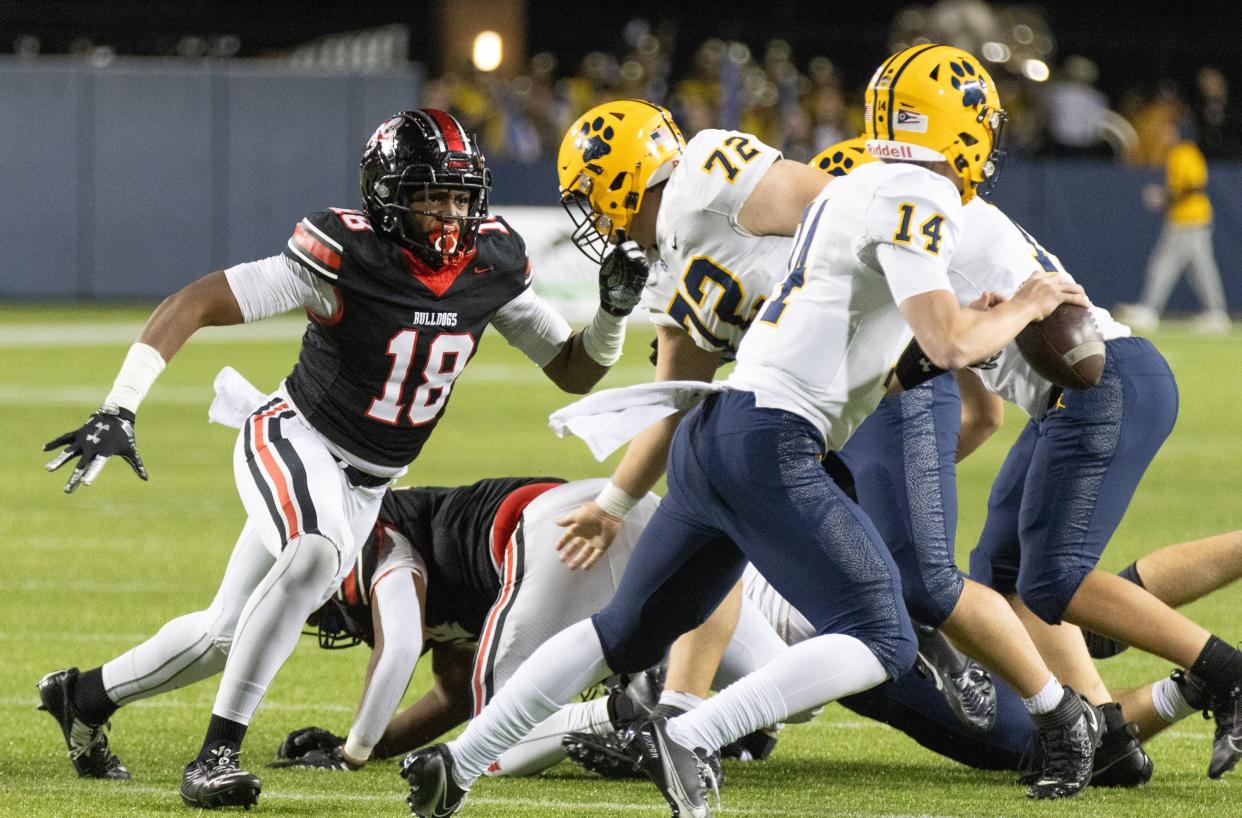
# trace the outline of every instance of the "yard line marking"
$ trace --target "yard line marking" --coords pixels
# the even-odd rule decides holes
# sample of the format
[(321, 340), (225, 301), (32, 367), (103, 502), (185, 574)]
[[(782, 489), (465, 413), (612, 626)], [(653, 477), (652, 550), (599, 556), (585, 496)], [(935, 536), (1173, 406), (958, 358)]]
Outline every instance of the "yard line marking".
[[(25, 407), (37, 411), (49, 406), (97, 406), (110, 389), (110, 385), (102, 382), (97, 385), (52, 386), (44, 383), (12, 383), (0, 384), (0, 406)], [(474, 362), (468, 366), (459, 379), (459, 383), (540, 384), (546, 380), (546, 375), (532, 364), (517, 364)], [(158, 383), (144, 401), (145, 405), (158, 404), (185, 406), (202, 406), (204, 413), (202, 420), (206, 424), (206, 409), (214, 397), (210, 384), (205, 383), (201, 386), (178, 386)], [(647, 370), (639, 367), (614, 367), (612, 372), (622, 374), (627, 382), (642, 382), (646, 380)]]
[[(48, 348), (115, 345), (128, 345), (137, 339), (146, 321), (121, 321), (89, 323), (25, 323), (0, 327), (0, 347), (15, 348)], [(194, 343), (252, 343), (296, 340), (307, 327), (307, 321), (299, 319), (277, 319), (230, 327), (205, 327), (194, 333)]]
[(52, 593), (60, 592), (71, 593), (177, 593), (185, 591), (183, 587), (140, 581), (120, 582), (82, 580), (70, 581), (56, 581), (30, 579), (15, 583), (10, 588), (19, 592)]
[[(357, 711), (357, 706), (338, 703), (314, 703), (274, 702), (263, 701), (259, 709), (280, 712), (316, 712), (353, 713)], [(214, 706), (214, 698), (188, 702), (158, 698), (153, 699), (139, 700), (126, 705), (123, 709), (183, 710), (208, 711)], [(29, 698), (19, 697), (0, 697), (0, 708), (17, 708), (34, 707), (38, 705), (38, 695), (36, 691)]]
[(42, 642), (69, 641), (93, 642), (102, 641), (140, 642), (151, 637), (151, 633), (134, 634), (116, 633), (96, 633), (41, 631), (29, 631), (27, 632), (0, 632), (0, 641), (19, 641)]
[[(562, 810), (607, 810), (617, 812), (657, 812), (667, 814), (668, 808), (666, 804), (574, 801), (552, 801), (541, 799), (470, 796), (467, 805), (527, 807)], [(782, 816), (797, 818), (804, 816), (831, 816), (835, 818), (959, 818), (951, 815), (901, 814), (846, 811), (826, 811), (817, 806), (806, 810), (783, 809), (766, 806), (745, 807), (724, 805), (720, 810), (721, 814), (736, 815)], [(261, 797), (265, 801), (291, 801), (361, 803), (403, 803), (404, 793), (396, 792), (390, 794), (330, 793), (285, 790), (269, 791), (265, 789)], [(174, 797), (175, 791), (169, 788), (125, 784), (108, 791), (123, 795), (157, 795)], [(40, 782), (29, 787), (32, 791), (83, 792), (88, 785), (80, 785)], [(98, 794), (103, 790), (95, 789), (91, 794)]]

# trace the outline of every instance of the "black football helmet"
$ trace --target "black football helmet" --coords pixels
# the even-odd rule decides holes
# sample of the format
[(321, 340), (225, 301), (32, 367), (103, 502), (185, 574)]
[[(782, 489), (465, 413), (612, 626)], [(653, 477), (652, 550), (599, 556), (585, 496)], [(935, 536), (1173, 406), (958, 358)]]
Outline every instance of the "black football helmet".
[[(361, 162), (361, 192), (365, 210), (374, 230), (410, 250), (435, 269), (460, 260), (474, 248), (480, 222), (487, 218), (491, 177), (475, 136), (466, 132), (455, 117), (437, 109), (416, 109), (395, 114), (384, 121), (367, 141)], [(433, 189), (468, 190), (472, 196), (465, 218), (453, 218), (410, 208), (411, 193)], [(440, 228), (429, 235), (414, 223), (411, 214), (427, 215), (440, 219)]]

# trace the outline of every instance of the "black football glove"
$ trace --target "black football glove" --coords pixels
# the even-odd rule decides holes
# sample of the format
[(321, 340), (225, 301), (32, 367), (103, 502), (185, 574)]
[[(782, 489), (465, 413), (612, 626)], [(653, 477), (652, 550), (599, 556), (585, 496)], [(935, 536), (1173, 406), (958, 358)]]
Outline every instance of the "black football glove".
[(648, 276), (648, 265), (645, 254), (636, 242), (624, 239), (624, 234), (620, 234), (621, 241), (604, 259), (600, 267), (599, 279), (601, 307), (610, 314), (620, 317), (628, 316), (637, 305)]
[(45, 465), (48, 471), (55, 471), (73, 457), (80, 458), (64, 489), (65, 493), (72, 493), (80, 484), (90, 486), (112, 456), (121, 456), (142, 480), (148, 480), (148, 475), (137, 451), (134, 430), (135, 414), (127, 409), (106, 406), (100, 408), (79, 429), (67, 433), (47, 443), (43, 448), (45, 452), (64, 446), (64, 450)]
[(291, 761), (296, 760), (314, 751), (326, 751), (342, 748), (345, 743), (345, 739), (321, 728), (311, 726), (298, 729), (288, 734), (276, 752), (276, 760)]
[(267, 766), (275, 768), (296, 768), (326, 770), (350, 771), (355, 769), (344, 759), (343, 748), (338, 746), (330, 749), (315, 749), (292, 759), (283, 759), (272, 762)]

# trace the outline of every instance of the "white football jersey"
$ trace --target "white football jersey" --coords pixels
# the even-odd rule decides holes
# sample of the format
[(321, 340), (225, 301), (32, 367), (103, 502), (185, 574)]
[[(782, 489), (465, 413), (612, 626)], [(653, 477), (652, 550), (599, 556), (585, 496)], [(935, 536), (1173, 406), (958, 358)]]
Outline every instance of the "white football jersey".
[[(976, 197), (962, 209), (962, 234), (949, 266), (950, 280), (961, 304), (968, 305), (984, 292), (995, 292), (1010, 298), (1033, 272), (1041, 271), (1067, 273), (1059, 260), (1045, 249), (997, 207)], [(1002, 353), (994, 370), (977, 370), (987, 389), (1020, 407), (1032, 417), (1039, 418), (1046, 412), (1053, 386), (1032, 370), (1013, 342)], [(1107, 310), (1095, 306), (1091, 312), (1105, 340), (1129, 336), (1129, 328), (1113, 319)]]
[(912, 336), (897, 305), (907, 298), (937, 289), (952, 290), (947, 266), (956, 248), (963, 210), (959, 193), (949, 180), (915, 164), (867, 164), (828, 185), (809, 206), (794, 242), (788, 273), (756, 318), (738, 350), (737, 367), (726, 383), (755, 393), (757, 406), (783, 409), (804, 416), (821, 430), (830, 448), (839, 449), (881, 399), (887, 373)]
[(685, 330), (701, 349), (733, 353), (773, 285), (784, 278), (791, 244), (789, 237), (769, 236), (759, 237), (745, 230), (737, 221), (739, 211), (767, 169), (782, 155), (750, 134), (714, 129), (702, 131), (690, 140), (664, 188), (657, 220), (657, 255), (639, 305), (652, 312), (653, 322)]

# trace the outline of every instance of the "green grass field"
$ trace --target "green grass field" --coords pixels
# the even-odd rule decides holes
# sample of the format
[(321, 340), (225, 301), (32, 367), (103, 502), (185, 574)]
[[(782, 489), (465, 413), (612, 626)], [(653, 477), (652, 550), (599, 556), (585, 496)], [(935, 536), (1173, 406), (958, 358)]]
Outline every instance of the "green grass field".
[[(146, 309), (0, 307), (0, 452), (0, 527), (8, 592), (0, 596), (0, 815), (31, 816), (186, 814), (176, 792), (182, 766), (197, 751), (217, 686), (211, 681), (128, 707), (113, 718), (113, 746), (135, 776), (125, 784), (78, 781), (51, 718), (36, 712), (35, 682), (47, 671), (68, 665), (94, 667), (154, 632), (169, 618), (209, 603), (243, 519), (230, 471), (234, 432), (205, 422), (212, 377), (221, 366), (231, 363), (262, 388), (274, 387), (295, 359), (299, 333), (295, 323), (275, 322), (268, 331), (213, 331), (193, 340), (166, 371), (143, 407), (136, 434), (152, 480), (142, 484), (118, 460), (95, 485), (68, 496), (60, 492), (68, 473), (45, 474), (42, 443), (79, 424), (104, 396)], [(899, 733), (832, 706), (812, 724), (787, 728), (771, 761), (747, 765), (728, 763), (723, 816), (1143, 816), (1239, 815), (1242, 771), (1214, 783), (1206, 778), (1212, 725), (1192, 716), (1151, 744), (1157, 772), (1150, 786), (1134, 793), (1093, 790), (1068, 803), (1029, 803), (1010, 774), (973, 772), (925, 751)], [(1155, 547), (1236, 528), (1239, 485), (1235, 367), (1242, 351), (1242, 336), (1202, 339), (1174, 326), (1156, 338), (1178, 377), (1183, 398), (1178, 426), (1147, 476), (1102, 565), (1115, 571)], [(557, 474), (570, 478), (604, 475), (613, 464), (596, 464), (579, 441), (556, 439), (546, 426), (547, 413), (569, 401), (524, 359), (492, 335), (459, 382), (448, 415), (405, 481), (444, 485), (507, 474)], [(328, 653), (305, 638), (271, 689), (247, 737), (247, 768), (260, 768), (289, 729), (314, 723), (344, 734), (352, 717), (366, 660), (362, 650)], [(565, 764), (534, 780), (483, 780), (472, 794), (466, 816), (603, 818), (668, 814), (656, 791), (646, 784), (600, 782)], [(393, 763), (377, 763), (356, 774), (263, 770), (262, 815), (407, 815)], [(1024, 417), (1012, 408), (1004, 430), (961, 467), (958, 563), (962, 564), (981, 527), (987, 487)], [(1168, 673), (1169, 664), (1131, 651), (1102, 665), (1109, 685), (1132, 686)], [(1189, 607), (1190, 615), (1228, 638), (1239, 638), (1236, 587)], [(604, 383), (614, 386), (650, 380), (646, 332), (635, 331), (623, 361)], [(410, 701), (428, 686), (421, 670), (407, 696)]]

